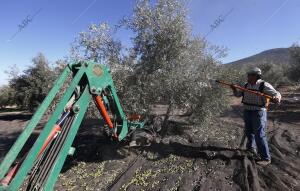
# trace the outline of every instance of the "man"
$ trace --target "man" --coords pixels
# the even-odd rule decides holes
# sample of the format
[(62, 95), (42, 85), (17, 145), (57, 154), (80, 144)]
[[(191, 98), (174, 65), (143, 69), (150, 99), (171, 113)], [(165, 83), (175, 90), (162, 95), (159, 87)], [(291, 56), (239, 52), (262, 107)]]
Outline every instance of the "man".
[[(263, 166), (267, 165), (271, 163), (271, 158), (270, 154), (266, 135), (267, 117), (267, 102), (266, 98), (249, 92), (243, 92), (239, 91), (233, 86), (231, 86), (233, 92), (236, 97), (243, 97), (242, 101), (244, 108), (245, 133), (247, 137), (248, 141), (246, 146), (248, 151), (256, 154), (256, 148), (260, 158), (256, 163)], [(276, 103), (280, 103), (281, 99), (281, 94), (274, 89), (272, 85), (266, 82), (261, 79), (262, 73), (260, 69), (255, 67), (247, 72), (248, 78), (245, 88), (256, 91), (264, 93), (273, 97), (272, 102)]]

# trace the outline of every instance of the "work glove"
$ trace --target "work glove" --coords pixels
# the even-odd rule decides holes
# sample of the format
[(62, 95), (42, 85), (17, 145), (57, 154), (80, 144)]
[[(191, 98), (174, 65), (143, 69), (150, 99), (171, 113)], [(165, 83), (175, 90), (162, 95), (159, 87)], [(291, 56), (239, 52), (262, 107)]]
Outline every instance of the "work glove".
[(273, 103), (277, 103), (277, 104), (281, 102), (279, 101), (281, 101), (279, 97), (273, 97), (272, 101)]
[(236, 86), (232, 84), (231, 86), (230, 84), (230, 88), (234, 91), (238, 91), (237, 90)]

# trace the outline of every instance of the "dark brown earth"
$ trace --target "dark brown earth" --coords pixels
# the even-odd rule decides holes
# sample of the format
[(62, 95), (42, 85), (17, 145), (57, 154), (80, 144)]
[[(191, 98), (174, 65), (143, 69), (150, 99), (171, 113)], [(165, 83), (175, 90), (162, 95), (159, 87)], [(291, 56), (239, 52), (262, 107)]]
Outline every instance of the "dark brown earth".
[[(300, 142), (300, 92), (299, 87), (282, 87), (283, 97), (283, 103), (279, 106), (273, 106), (269, 112), (268, 135), (272, 158), (272, 163), (266, 167), (262, 167), (255, 164), (254, 157), (244, 150), (242, 110), (238, 100), (233, 98), (231, 108), (227, 111), (216, 121), (208, 127), (196, 127), (184, 123), (184, 117), (174, 116), (170, 123), (167, 136), (149, 146), (128, 147), (128, 142), (117, 143), (112, 141), (104, 135), (99, 121), (95, 120), (84, 121), (79, 133), (74, 142), (76, 149), (75, 155), (67, 159), (54, 190), (206, 190), (300, 190), (300, 162), (299, 158)], [(5, 154), (18, 136), (20, 132), (30, 118), (30, 114), (22, 113), (1, 113), (0, 118), (0, 160), (2, 160)]]

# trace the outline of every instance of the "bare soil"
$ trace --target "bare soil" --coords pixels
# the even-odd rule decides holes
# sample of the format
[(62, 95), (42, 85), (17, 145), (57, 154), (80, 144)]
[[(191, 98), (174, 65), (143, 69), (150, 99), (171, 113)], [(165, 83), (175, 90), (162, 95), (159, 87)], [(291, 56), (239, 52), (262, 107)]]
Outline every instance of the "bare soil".
[[(127, 141), (119, 143), (112, 141), (104, 135), (101, 123), (97, 120), (85, 120), (73, 144), (76, 149), (74, 156), (68, 158), (56, 184), (55, 190), (196, 190), (286, 190), (300, 190), (300, 162), (299, 158), (300, 142), (300, 91), (295, 87), (280, 87), (283, 94), (283, 103), (279, 106), (272, 106), (269, 113), (268, 129), (267, 131), (272, 158), (272, 163), (265, 167), (257, 166), (252, 155), (244, 150), (242, 108), (238, 99), (232, 98), (232, 105), (227, 111), (208, 127), (199, 127), (185, 123), (184, 118), (174, 116), (172, 121), (170, 121), (167, 136), (149, 146), (129, 147)], [(1, 161), (30, 118), (30, 114), (22, 112), (0, 113), (0, 159)], [(35, 132), (36, 136), (42, 127), (43, 122)]]

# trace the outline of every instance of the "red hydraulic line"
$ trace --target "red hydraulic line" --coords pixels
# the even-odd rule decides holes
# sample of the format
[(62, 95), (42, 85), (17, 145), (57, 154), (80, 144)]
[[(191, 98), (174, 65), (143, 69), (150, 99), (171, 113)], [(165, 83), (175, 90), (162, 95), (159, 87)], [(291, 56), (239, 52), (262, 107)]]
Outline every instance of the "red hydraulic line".
[[(24, 156), (19, 163), (18, 163), (10, 169), (6, 176), (0, 181), (0, 184), (6, 186), (9, 184), (16, 174), (20, 166), (25, 158)], [(44, 151), (47, 146), (53, 139), (57, 134), (58, 133), (61, 131), (61, 127), (59, 125), (55, 125), (54, 127), (47, 138), (42, 147), (37, 157), (37, 159), (39, 158)], [(27, 156), (27, 155), (28, 154), (24, 155)]]
[(61, 130), (61, 129), (60, 125), (55, 125), (53, 129), (51, 131), (49, 135), (45, 141), (37, 157), (38, 159), (40, 156), (44, 151), (47, 146), (54, 138)]
[(104, 105), (102, 100), (101, 96), (98, 95), (96, 96), (95, 97), (96, 104), (98, 108), (99, 109), (102, 116), (105, 121), (111, 129), (113, 128), (113, 124)]
[[(41, 155), (44, 151), (47, 146), (55, 137), (61, 130), (61, 126), (59, 126), (63, 123), (66, 118), (70, 113), (70, 111), (67, 111), (62, 117), (53, 128), (42, 146), (42, 147), (36, 159), (37, 160)], [(9, 184), (16, 174), (20, 166), (25, 159), (25, 155), (26, 157), (27, 155), (26, 153), (22, 159), (21, 159), (19, 163), (18, 163), (13, 167), (11, 168), (5, 177), (1, 180), (0, 181), (0, 185), (4, 185), (6, 186)]]
[(0, 181), (0, 185), (6, 186), (10, 183), (12, 179), (15, 175), (20, 166), (19, 163), (17, 164), (12, 168), (10, 170), (4, 178)]

